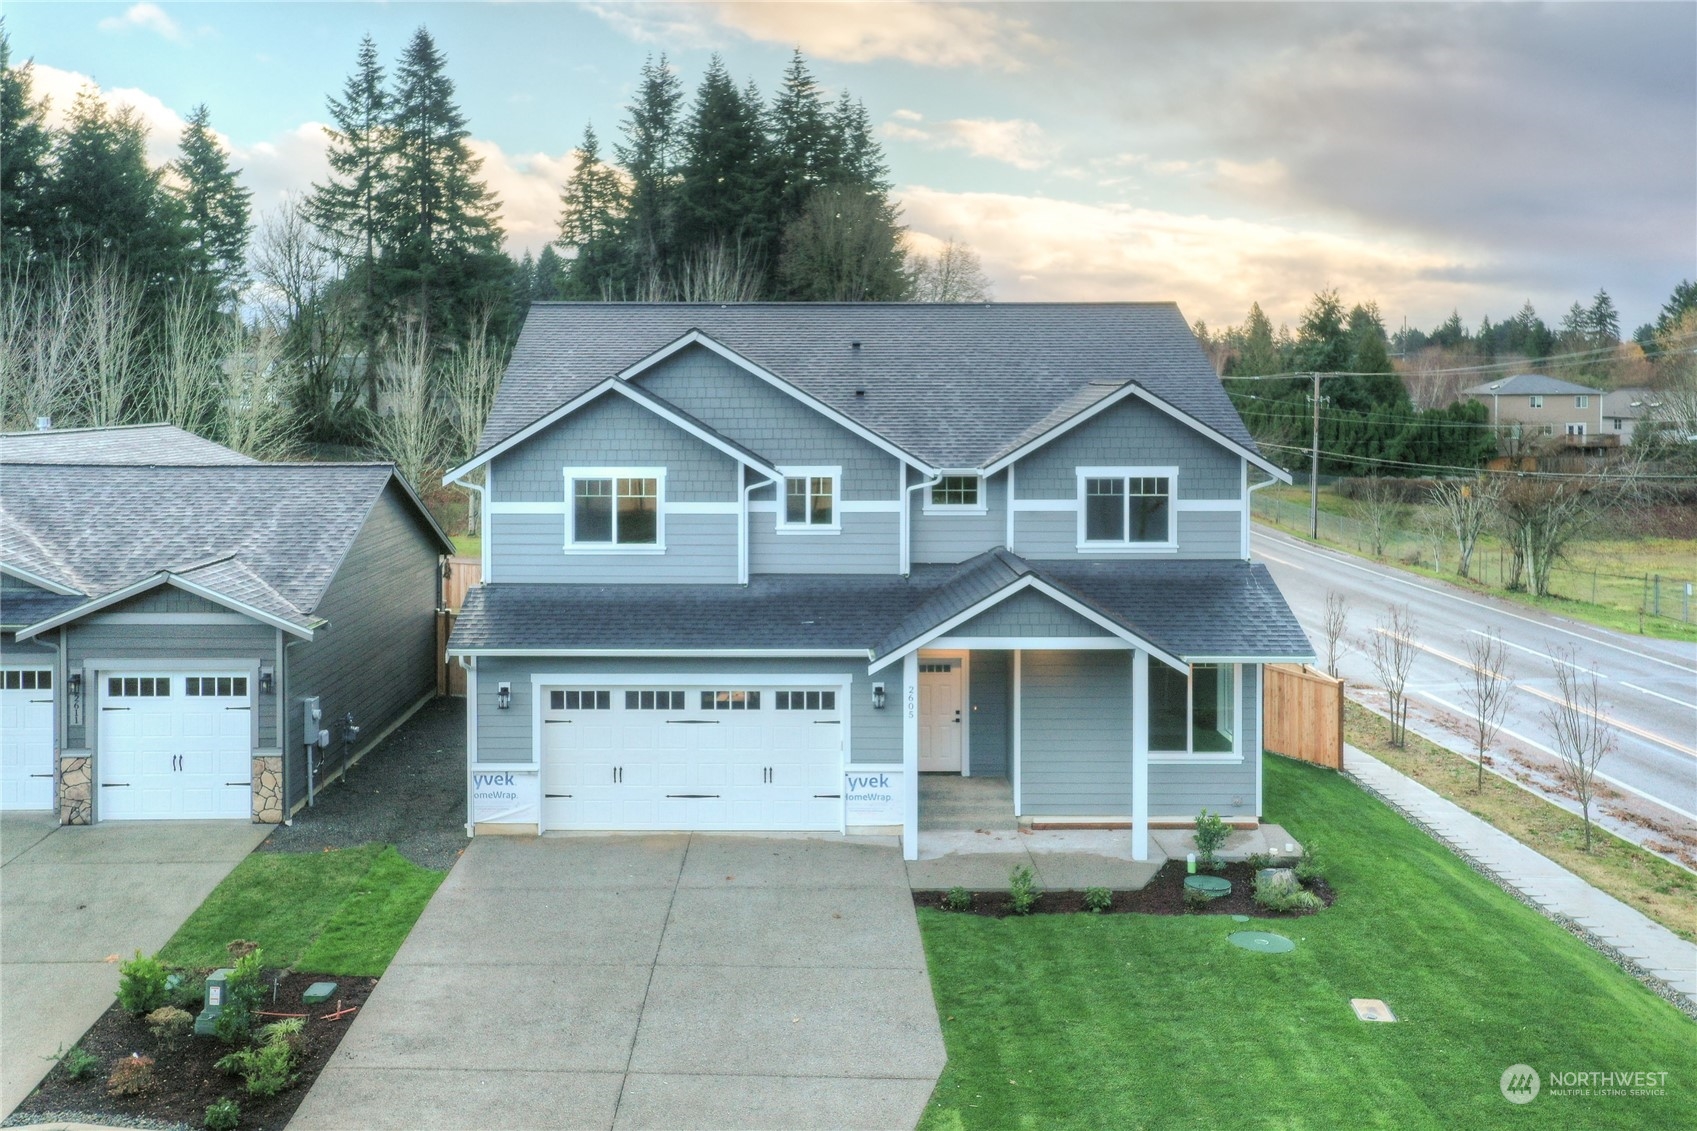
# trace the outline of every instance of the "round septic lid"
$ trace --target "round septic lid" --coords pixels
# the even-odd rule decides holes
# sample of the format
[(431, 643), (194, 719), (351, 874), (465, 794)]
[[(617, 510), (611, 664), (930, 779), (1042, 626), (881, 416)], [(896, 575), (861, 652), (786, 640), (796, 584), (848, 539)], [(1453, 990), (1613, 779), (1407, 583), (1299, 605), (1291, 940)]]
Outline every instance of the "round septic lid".
[(1250, 916), (1241, 914), (1235, 914), (1231, 917), (1234, 922), (1250, 922)]
[(1228, 936), (1228, 941), (1243, 949), (1264, 953), (1284, 953), (1294, 949), (1295, 943), (1287, 937), (1270, 932), (1254, 931), (1239, 931)]
[(1231, 887), (1231, 882), (1221, 877), (1206, 875), (1189, 875), (1184, 881), (1184, 888), (1199, 891), (1211, 899), (1220, 897), (1230, 893)]

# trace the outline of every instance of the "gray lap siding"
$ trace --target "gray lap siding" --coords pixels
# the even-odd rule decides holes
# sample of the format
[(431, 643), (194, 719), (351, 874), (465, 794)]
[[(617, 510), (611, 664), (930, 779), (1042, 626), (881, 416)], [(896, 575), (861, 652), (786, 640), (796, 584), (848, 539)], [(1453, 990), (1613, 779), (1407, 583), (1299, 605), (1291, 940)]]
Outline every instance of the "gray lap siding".
[(925, 490), (915, 492), (911, 514), (912, 528), (911, 554), (913, 562), (932, 563), (954, 563), (963, 561), (985, 551), (1006, 544), (1006, 473), (1002, 472), (989, 478), (983, 486), (987, 513), (982, 515), (924, 511)]
[(898, 513), (847, 512), (840, 515), (841, 532), (828, 534), (787, 534), (777, 532), (775, 512), (763, 511), (750, 514), (750, 572), (764, 574), (793, 573), (898, 573), (900, 562), (900, 530)]
[(1152, 818), (1193, 819), (1203, 807), (1227, 817), (1258, 817), (1258, 799), (1256, 795), (1256, 771), (1260, 752), (1257, 746), (1261, 698), (1260, 665), (1245, 664), (1240, 667), (1242, 682), (1242, 714), (1237, 744), (1243, 753), (1242, 761), (1219, 763), (1151, 763), (1149, 770), (1150, 796), (1149, 813)]
[(1107, 630), (1040, 593), (1028, 590), (1013, 595), (949, 631), (949, 636), (987, 638), (1029, 638), (1111, 637)]
[(970, 704), (969, 747), (970, 772), (974, 776), (1006, 777), (1010, 766), (1011, 702), (1010, 697), (1011, 653), (999, 650), (976, 650), (971, 653), (969, 672), (970, 686), (968, 692)]
[(494, 581), (516, 583), (648, 584), (663, 583), (735, 583), (738, 578), (738, 516), (672, 514), (665, 517), (665, 552), (644, 554), (565, 553), (565, 517), (563, 511), (556, 514), (490, 514)]
[[(1126, 559), (1127, 552), (1078, 550), (1078, 521), (1075, 511), (1063, 511), (1022, 511), (1015, 515), (1014, 553), (1033, 560), (1061, 558), (1098, 558), (1106, 560)], [(1239, 558), (1242, 551), (1242, 512), (1180, 511), (1177, 515), (1177, 551), (1151, 552), (1151, 556), (1185, 558)]]
[(1034, 817), (1130, 816), (1132, 795), (1131, 734), (1131, 655), (1129, 651), (1024, 651), (1020, 658), (1020, 790), (1022, 815)]

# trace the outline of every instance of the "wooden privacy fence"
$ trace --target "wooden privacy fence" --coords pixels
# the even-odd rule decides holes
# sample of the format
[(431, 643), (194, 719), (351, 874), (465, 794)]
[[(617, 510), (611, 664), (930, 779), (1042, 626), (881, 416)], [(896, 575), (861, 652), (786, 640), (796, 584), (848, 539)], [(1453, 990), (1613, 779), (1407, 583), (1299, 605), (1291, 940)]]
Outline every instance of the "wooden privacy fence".
[(447, 644), (452, 631), (454, 621), (469, 589), (481, 582), (481, 563), (479, 558), (454, 556), (448, 559), (443, 581), (443, 608), (438, 614), (437, 631), (437, 689), (439, 695), (462, 696), (466, 693), (465, 671), (458, 663), (449, 661), (446, 655)]
[(1263, 734), (1266, 749), (1285, 756), (1339, 770), (1343, 767), (1343, 681), (1304, 665), (1269, 664), (1264, 667)]

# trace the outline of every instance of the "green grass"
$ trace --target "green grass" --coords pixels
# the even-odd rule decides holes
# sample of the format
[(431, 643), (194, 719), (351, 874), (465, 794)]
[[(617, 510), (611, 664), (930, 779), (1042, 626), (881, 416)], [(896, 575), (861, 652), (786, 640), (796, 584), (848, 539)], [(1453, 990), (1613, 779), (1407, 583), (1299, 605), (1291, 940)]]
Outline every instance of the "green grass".
[[(1302, 841), (1323, 845), (1339, 900), (1317, 916), (1269, 925), (1299, 941), (1294, 953), (1273, 957), (1235, 949), (1224, 940), (1236, 926), (1225, 916), (1076, 915), (994, 920), (930, 910), (918, 913), (950, 1059), (922, 1122), (922, 1128), (1336, 1128), (1691, 1127), (1697, 1123), (1697, 1027), (1596, 953), (1469, 870), (1460, 860), (1338, 774), (1268, 756), (1264, 775), (1269, 813)], [(1587, 1098), (1544, 1095), (1524, 1107), (1509, 1105), (1498, 1092), (1501, 1071), (1518, 1062), (1548, 1071), (1642, 1070), (1668, 1072), (1666, 1096)], [(1396, 1025), (1363, 1024), (1349, 1010), (1351, 997), (1384, 998), (1401, 1020)]]
[(267, 965), (290, 968), (311, 959), (310, 971), (352, 976), (382, 972), (444, 875), (414, 866), (385, 845), (307, 854), (255, 853), (243, 860), (193, 913), (159, 954), (169, 964), (203, 968), (229, 965), (227, 944), (236, 939), (250, 939), (262, 947)]
[(480, 558), (481, 554), (481, 536), (469, 535), (451, 535), (456, 554), (463, 557)]

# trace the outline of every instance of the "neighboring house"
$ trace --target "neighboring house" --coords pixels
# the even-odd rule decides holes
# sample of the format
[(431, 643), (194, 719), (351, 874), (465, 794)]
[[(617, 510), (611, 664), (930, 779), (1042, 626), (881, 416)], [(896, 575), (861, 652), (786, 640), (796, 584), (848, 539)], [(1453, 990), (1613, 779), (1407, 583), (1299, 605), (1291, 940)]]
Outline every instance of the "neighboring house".
[(1655, 390), (1641, 387), (1617, 389), (1603, 395), (1601, 410), (1601, 433), (1619, 437), (1618, 444), (1629, 445), (1640, 421), (1654, 415), (1654, 410), (1661, 407), (1660, 396)]
[[(435, 633), (442, 559), (452, 546), (390, 464), (261, 463), (168, 425), (0, 434), (0, 808), (56, 810), (65, 825), (112, 819), (284, 819), (308, 797), (308, 767), (355, 757), (435, 691)], [(307, 696), (316, 698), (320, 719), (309, 725)], [(307, 746), (328, 730), (327, 750)]]
[(1521, 374), (1464, 389), (1461, 396), (1488, 406), (1490, 424), (1498, 426), (1499, 434), (1509, 443), (1535, 440), (1539, 437), (1562, 437), (1558, 442), (1568, 447), (1600, 449), (1626, 443), (1630, 429), (1605, 427), (1604, 392), (1595, 388), (1539, 374)]
[(1203, 806), (1248, 823), (1260, 817), (1261, 664), (1312, 659), (1311, 647), (1264, 567), (1249, 560), (1251, 478), (1289, 479), (1259, 453), (1179, 311), (1173, 304), (533, 305), (475, 457), (446, 479), (483, 482), (483, 582), (465, 600), (448, 650), (469, 668), (468, 832), (532, 832), (560, 829), (900, 831), (908, 857), (918, 854), (920, 773), (1008, 778), (1014, 814), (1037, 824), (1130, 827), (1135, 856), (1147, 857), (1150, 824), (1190, 822)]

